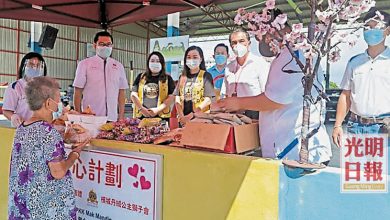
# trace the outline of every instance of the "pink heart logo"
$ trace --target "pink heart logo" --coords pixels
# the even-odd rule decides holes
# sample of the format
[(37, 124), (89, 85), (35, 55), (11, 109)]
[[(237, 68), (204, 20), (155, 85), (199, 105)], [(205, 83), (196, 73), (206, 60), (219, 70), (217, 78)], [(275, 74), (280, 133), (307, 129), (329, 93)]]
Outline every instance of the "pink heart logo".
[(144, 190), (150, 189), (151, 185), (150, 181), (147, 181), (145, 177), (143, 176), (141, 176), (140, 181), (141, 185), (141, 189)]
[(133, 176), (133, 177), (137, 178), (138, 173), (139, 169), (139, 166), (136, 164), (134, 164), (133, 167), (129, 167), (128, 170), (129, 175)]
[(140, 169), (142, 173), (146, 171), (145, 170), (142, 166), (141, 169)]
[(133, 186), (136, 188), (138, 188), (139, 182), (138, 184), (138, 180), (137, 182), (133, 183)]

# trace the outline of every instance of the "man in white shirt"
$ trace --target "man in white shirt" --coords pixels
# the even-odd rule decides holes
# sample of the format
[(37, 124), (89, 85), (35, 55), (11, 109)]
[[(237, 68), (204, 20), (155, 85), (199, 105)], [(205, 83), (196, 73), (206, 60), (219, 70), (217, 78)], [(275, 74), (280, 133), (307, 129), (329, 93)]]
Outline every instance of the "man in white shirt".
[(387, 12), (379, 11), (385, 17), (382, 22), (377, 14), (377, 9), (372, 8), (367, 14), (363, 20), (366, 22), (364, 34), (364, 38), (369, 47), (366, 51), (351, 58), (347, 65), (345, 73), (340, 87), (343, 89), (338, 102), (336, 117), (333, 133), (333, 141), (340, 147), (343, 134), (342, 123), (348, 112), (351, 111), (351, 116), (348, 122), (348, 132), (356, 134), (373, 133), (389, 133), (390, 111), (390, 98), (389, 94), (390, 88), (390, 49), (384, 45), (386, 38), (390, 33), (390, 26), (389, 28), (390, 16)]
[[(233, 97), (231, 96), (244, 97), (255, 96), (264, 92), (269, 70), (269, 63), (262, 57), (256, 56), (250, 52), (250, 37), (247, 31), (240, 28), (238, 28), (231, 33), (229, 37), (230, 44), (233, 49), (234, 54), (237, 56), (235, 60), (229, 63), (226, 68), (224, 80), (221, 91), (222, 97)], [(258, 112), (248, 111), (247, 110), (246, 115), (254, 119), (258, 119)]]
[(107, 116), (109, 121), (116, 121), (124, 118), (125, 98), (126, 93), (125, 92), (129, 87), (124, 68), (122, 64), (116, 60), (110, 57), (112, 51), (113, 41), (111, 34), (105, 31), (96, 33), (94, 40), (94, 47), (96, 50), (96, 55), (92, 57), (84, 59), (78, 64), (73, 85), (75, 89), (74, 92), (74, 104), (75, 110), (80, 112), (88, 106), (90, 106), (93, 112), (95, 112), (97, 116)]
[[(303, 108), (302, 104), (303, 100), (304, 89), (301, 82), (303, 74), (287, 48), (283, 48), (273, 61), (272, 61), (267, 82), (265, 86), (265, 92), (253, 97), (234, 97), (228, 98), (219, 102), (219, 107), (231, 111), (235, 111), (245, 109), (260, 111), (259, 127), (262, 156), (268, 158), (287, 158), (291, 160), (299, 160), (300, 139), (302, 124)], [(323, 102), (319, 102), (311, 107), (310, 130), (318, 128), (318, 132), (309, 139), (309, 162), (316, 163), (324, 163), (326, 166), (332, 154), (330, 141), (323, 122), (323, 114), (325, 106)], [(282, 35), (292, 31), (286, 22), (285, 28), (281, 29)], [(302, 53), (297, 53), (298, 57), (304, 62), (306, 61)], [(312, 92), (314, 98), (319, 94), (313, 88)], [(293, 148), (287, 147), (295, 140), (296, 144)], [(282, 13), (277, 9), (274, 16)], [(317, 82), (323, 80), (323, 77), (315, 80)], [(273, 37), (268, 34), (268, 39)], [(322, 76), (321, 71), (317, 76)], [(319, 83), (318, 87), (322, 87)]]

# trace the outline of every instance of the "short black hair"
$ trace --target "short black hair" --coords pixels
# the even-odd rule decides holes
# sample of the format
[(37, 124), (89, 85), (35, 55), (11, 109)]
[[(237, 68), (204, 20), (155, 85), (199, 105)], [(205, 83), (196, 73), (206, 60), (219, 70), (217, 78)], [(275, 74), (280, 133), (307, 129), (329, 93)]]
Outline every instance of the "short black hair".
[[(276, 18), (277, 17), (282, 14), (283, 14), (283, 11), (278, 8), (273, 8), (275, 9), (271, 9), (267, 11), (267, 14), (271, 16), (271, 17), (268, 23), (272, 23)], [(289, 28), (290, 26), (287, 21), (286, 21), (284, 25), (288, 26)]]
[(367, 13), (363, 19), (365, 23), (366, 22), (371, 19), (377, 16), (376, 12), (378, 11), (384, 16), (384, 20), (383, 20), (387, 27), (388, 26), (390, 25), (390, 14), (384, 11), (380, 10), (379, 11), (376, 7), (372, 7)]
[(112, 42), (113, 43), (114, 43), (112, 35), (108, 32), (106, 31), (102, 31), (97, 33), (96, 32), (94, 39), (94, 43), (97, 43), (99, 37), (103, 36), (106, 37), (110, 37)]
[(237, 28), (230, 33), (229, 37), (229, 41), (231, 44), (231, 36), (236, 33), (243, 33), (245, 34), (248, 41), (250, 41), (250, 36), (248, 32), (243, 28), (241, 27), (239, 27)]
[(44, 76), (48, 75), (47, 74), (47, 70), (46, 63), (42, 55), (38, 53), (34, 52), (30, 52), (26, 54), (22, 59), (19, 66), (17, 78), (19, 79), (24, 77), (24, 73), (25, 65), (26, 60), (33, 58), (38, 58), (39, 61), (43, 62), (44, 66)]
[(214, 49), (214, 54), (216, 50), (218, 47), (224, 47), (226, 49), (227, 53), (228, 54), (229, 54), (229, 50), (228, 46), (223, 43), (220, 43), (216, 45)]

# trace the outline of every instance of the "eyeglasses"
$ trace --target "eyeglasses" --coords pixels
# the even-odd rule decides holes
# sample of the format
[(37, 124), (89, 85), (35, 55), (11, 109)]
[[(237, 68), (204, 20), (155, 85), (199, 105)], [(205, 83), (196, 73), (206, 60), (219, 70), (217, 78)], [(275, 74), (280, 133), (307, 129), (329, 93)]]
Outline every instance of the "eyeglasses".
[(96, 45), (103, 47), (105, 46), (106, 47), (111, 47), (114, 45), (110, 42), (106, 43), (102, 42), (100, 42)]

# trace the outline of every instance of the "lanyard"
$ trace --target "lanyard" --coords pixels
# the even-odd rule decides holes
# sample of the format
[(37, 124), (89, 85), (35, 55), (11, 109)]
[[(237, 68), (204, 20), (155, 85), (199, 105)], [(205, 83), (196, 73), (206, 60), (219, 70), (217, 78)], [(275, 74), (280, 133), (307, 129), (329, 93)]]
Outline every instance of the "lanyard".
[(216, 76), (213, 80), (214, 85), (215, 84), (217, 80), (222, 79), (220, 78), (224, 78), (224, 74), (223, 74)]
[(236, 67), (236, 71), (234, 75), (235, 77), (235, 81), (234, 90), (232, 94), (232, 96), (237, 96), (238, 82), (240, 78), (241, 74), (243, 70), (246, 66), (248, 62), (248, 58), (250, 57), (247, 57), (247, 59), (243, 65), (241, 67), (238, 62), (237, 60)]

